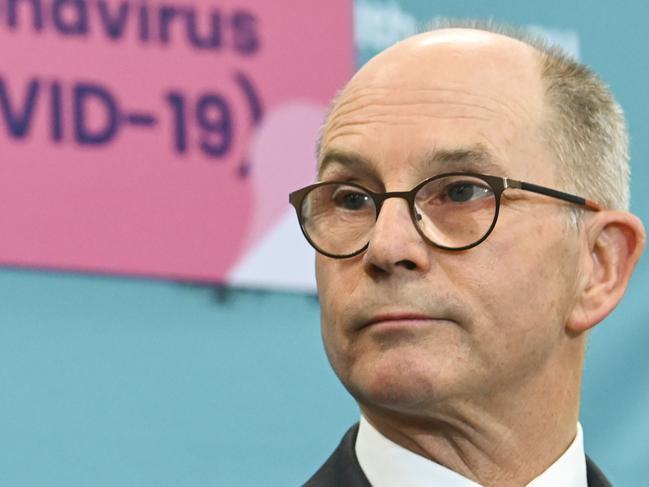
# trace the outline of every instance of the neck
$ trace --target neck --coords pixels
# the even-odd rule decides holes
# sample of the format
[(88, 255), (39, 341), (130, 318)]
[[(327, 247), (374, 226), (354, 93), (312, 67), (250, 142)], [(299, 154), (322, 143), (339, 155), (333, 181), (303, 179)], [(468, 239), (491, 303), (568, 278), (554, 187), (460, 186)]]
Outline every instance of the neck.
[(360, 404), (364, 416), (382, 434), (399, 445), (449, 468), (485, 486), (524, 486), (544, 471), (562, 455), (575, 438), (578, 418), (581, 368), (571, 376), (566, 371), (558, 382), (552, 373), (553, 381), (541, 374), (524, 384), (515, 387), (515, 394), (510, 390), (498, 396), (445, 401), (444, 405), (436, 404), (423, 411), (405, 411), (389, 407), (366, 404)]

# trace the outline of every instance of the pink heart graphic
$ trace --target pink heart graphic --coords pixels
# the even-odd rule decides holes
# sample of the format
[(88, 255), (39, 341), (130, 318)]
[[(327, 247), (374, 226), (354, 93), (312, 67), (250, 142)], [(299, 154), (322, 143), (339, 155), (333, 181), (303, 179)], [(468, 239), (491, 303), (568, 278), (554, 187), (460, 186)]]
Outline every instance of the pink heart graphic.
[(290, 192), (315, 180), (316, 168), (315, 144), (326, 112), (326, 107), (315, 103), (292, 101), (268, 112), (263, 122), (254, 135), (251, 153), (251, 175), (253, 190), (253, 216), (246, 243), (248, 249), (262, 240), (289, 209), (288, 196)]

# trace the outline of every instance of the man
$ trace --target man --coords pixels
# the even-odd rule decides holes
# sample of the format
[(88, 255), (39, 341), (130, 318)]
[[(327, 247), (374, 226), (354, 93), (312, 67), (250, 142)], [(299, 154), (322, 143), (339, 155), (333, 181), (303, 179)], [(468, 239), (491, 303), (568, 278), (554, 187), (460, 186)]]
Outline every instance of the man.
[(317, 250), (316, 265), (324, 345), (334, 371), (358, 403), (363, 417), (306, 486), (607, 486), (607, 479), (585, 455), (578, 419), (580, 385), (587, 333), (619, 303), (646, 241), (642, 223), (628, 211), (627, 135), (620, 109), (605, 86), (583, 66), (536, 41), (477, 28), (442, 28), (404, 40), (373, 58), (350, 81), (335, 102), (323, 130), (319, 158), (319, 183), (291, 194), (305, 236)]

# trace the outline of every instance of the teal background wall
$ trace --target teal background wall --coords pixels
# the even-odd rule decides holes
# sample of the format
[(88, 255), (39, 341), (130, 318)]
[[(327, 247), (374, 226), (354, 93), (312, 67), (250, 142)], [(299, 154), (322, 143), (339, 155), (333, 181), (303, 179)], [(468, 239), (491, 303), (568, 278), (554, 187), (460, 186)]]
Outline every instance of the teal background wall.
[[(168, 282), (7, 269), (0, 271), (0, 485), (16, 487), (61, 486), (274, 486), (299, 485), (320, 465), (359, 413), (330, 370), (320, 344), (317, 300), (311, 295), (222, 288)], [(595, 69), (610, 84), (627, 113), (632, 135), (633, 211), (649, 223), (648, 165), (649, 153), (647, 22), (649, 6), (646, 2), (565, 1), (357, 1), (357, 13), (389, 11), (393, 14), (375, 19), (376, 28), (407, 32), (411, 21), (422, 22), (435, 16), (491, 17), (522, 25), (531, 24), (578, 33), (581, 59)], [(621, 305), (592, 335), (585, 371), (582, 412), (587, 449), (617, 486), (646, 486), (649, 470), (648, 302), (649, 264), (645, 256)], [(360, 65), (376, 50), (376, 44), (360, 39), (358, 54)]]

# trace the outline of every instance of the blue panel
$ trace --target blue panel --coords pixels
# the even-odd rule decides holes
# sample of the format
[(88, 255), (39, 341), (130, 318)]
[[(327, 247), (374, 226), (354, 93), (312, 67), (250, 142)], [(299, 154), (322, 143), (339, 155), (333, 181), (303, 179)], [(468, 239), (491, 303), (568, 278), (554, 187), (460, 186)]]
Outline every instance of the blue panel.
[(148, 281), (10, 271), (0, 272), (0, 389), (3, 395), (0, 404), (0, 485), (23, 486), (62, 486), (293, 485), (309, 476), (324, 453), (335, 446), (340, 432), (356, 417), (356, 409), (330, 371), (319, 340), (318, 309), (315, 297), (246, 291), (219, 293), (209, 288)]

